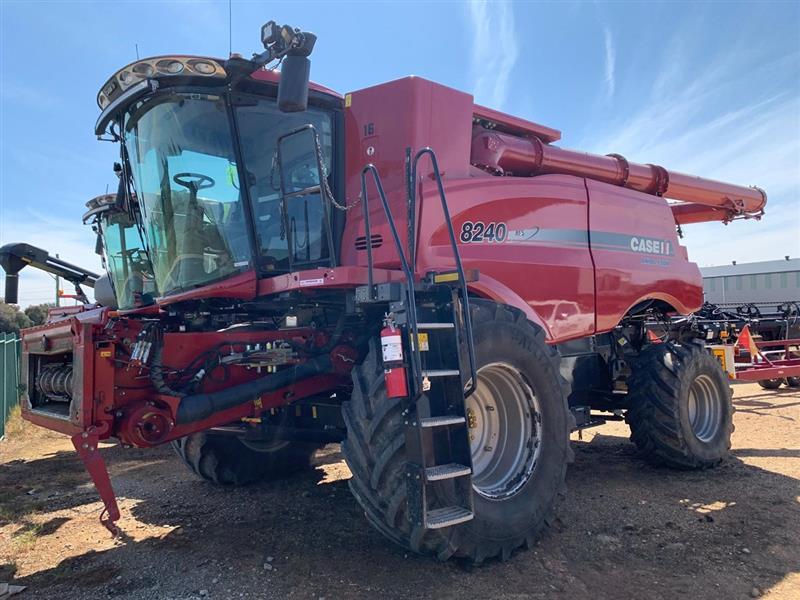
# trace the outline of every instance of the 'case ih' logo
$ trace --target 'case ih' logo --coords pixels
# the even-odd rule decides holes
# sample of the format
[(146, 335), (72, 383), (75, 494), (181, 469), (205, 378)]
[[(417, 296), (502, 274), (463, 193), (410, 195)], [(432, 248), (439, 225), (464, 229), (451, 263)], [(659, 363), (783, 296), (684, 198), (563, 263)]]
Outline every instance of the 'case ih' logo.
[(648, 238), (632, 237), (630, 241), (630, 246), (631, 250), (638, 252), (663, 255), (671, 255), (672, 251), (670, 242), (665, 240), (653, 239)]

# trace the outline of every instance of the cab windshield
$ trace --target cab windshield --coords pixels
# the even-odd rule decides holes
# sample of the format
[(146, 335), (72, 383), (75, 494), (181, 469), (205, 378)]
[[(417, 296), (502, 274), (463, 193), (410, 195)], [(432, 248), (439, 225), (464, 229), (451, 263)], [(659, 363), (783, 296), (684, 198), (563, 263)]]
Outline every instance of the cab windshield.
[(238, 171), (225, 103), (220, 96), (173, 94), (154, 98), (131, 108), (125, 123), (125, 142), (136, 188), (157, 289), (163, 295), (187, 290), (233, 275), (250, 267), (250, 243), (246, 226)]
[[(330, 265), (332, 251), (325, 232), (329, 217), (320, 192), (282, 203), (278, 147), (283, 136), (306, 125), (312, 125), (320, 146), (319, 158), (329, 186), (333, 187), (332, 175), (333, 119), (329, 112), (310, 107), (301, 113), (280, 113), (274, 99), (239, 94), (230, 113), (223, 96), (173, 93), (149, 98), (130, 108), (124, 121), (124, 140), (135, 184), (148, 248), (159, 294), (166, 295), (198, 287), (253, 268), (263, 273), (287, 272), (291, 269)], [(244, 165), (238, 164), (231, 124), (235, 118)], [(245, 211), (245, 198), (249, 198), (253, 228), (252, 242)], [(298, 174), (316, 166), (316, 152), (312, 163), (291, 166)]]
[(119, 309), (125, 310), (151, 304), (157, 295), (157, 291), (149, 260), (138, 229), (127, 213), (120, 211), (107, 211), (98, 219), (102, 236), (105, 266), (112, 282)]

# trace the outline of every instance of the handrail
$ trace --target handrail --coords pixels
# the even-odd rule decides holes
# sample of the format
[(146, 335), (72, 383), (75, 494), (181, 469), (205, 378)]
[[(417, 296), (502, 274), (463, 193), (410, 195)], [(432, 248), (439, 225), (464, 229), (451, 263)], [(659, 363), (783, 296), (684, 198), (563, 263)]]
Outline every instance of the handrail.
[(415, 396), (421, 388), (420, 384), (422, 371), (419, 354), (417, 347), (419, 343), (415, 295), (414, 274), (405, 255), (385, 194), (378, 171), (374, 164), (370, 163), (361, 170), (361, 182), (362, 208), (364, 219), (368, 268), (368, 283), (370, 299), (374, 299), (374, 286), (371, 229), (369, 219), (369, 201), (366, 180), (367, 172), (371, 175), (374, 182), (396, 247), (403, 271), (407, 280), (408, 308), (409, 323), (411, 326), (414, 349), (412, 353), (412, 368)]
[(430, 158), (434, 177), (438, 190), (444, 218), (446, 224), (459, 278), (459, 286), (462, 291), (465, 326), (468, 339), (467, 343), (470, 366), (471, 384), (465, 391), (465, 397), (469, 395), (475, 390), (477, 383), (477, 371), (473, 340), (473, 333), (467, 284), (449, 211), (436, 155), (433, 149), (429, 147), (424, 147), (418, 151), (414, 157), (411, 167), (411, 176), (409, 180), (409, 188), (410, 207), (415, 207), (416, 201), (417, 166), (421, 157), (427, 154)]

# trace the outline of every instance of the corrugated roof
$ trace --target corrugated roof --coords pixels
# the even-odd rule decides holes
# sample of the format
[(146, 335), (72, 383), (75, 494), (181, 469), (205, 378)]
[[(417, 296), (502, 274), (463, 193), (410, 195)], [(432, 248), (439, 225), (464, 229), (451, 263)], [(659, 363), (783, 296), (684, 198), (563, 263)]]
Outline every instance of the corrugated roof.
[(800, 257), (787, 260), (778, 260), (733, 264), (718, 266), (700, 268), (703, 278), (728, 276), (737, 275), (745, 275), (786, 272), (800, 271)]

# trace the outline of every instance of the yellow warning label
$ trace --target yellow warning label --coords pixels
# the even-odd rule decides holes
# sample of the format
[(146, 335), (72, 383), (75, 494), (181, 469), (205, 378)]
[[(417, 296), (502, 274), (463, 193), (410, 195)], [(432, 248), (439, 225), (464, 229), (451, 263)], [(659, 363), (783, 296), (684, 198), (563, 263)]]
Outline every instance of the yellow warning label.
[(727, 370), (726, 358), (725, 354), (724, 349), (720, 348), (713, 348), (712, 351), (713, 356), (719, 361), (723, 369), (723, 370)]
[(424, 352), (429, 350), (429, 342), (427, 333), (419, 333), (418, 336), (419, 346), (420, 352)]
[(352, 102), (352, 95), (350, 94), (346, 94), (345, 97), (345, 108), (349, 108), (351, 106)]
[(457, 272), (450, 272), (448, 273), (443, 273), (435, 274), (433, 279), (435, 283), (441, 283), (458, 281), (459, 277)]
[(105, 358), (110, 358), (112, 355), (112, 351), (110, 350), (101, 350), (100, 353), (100, 357)]

